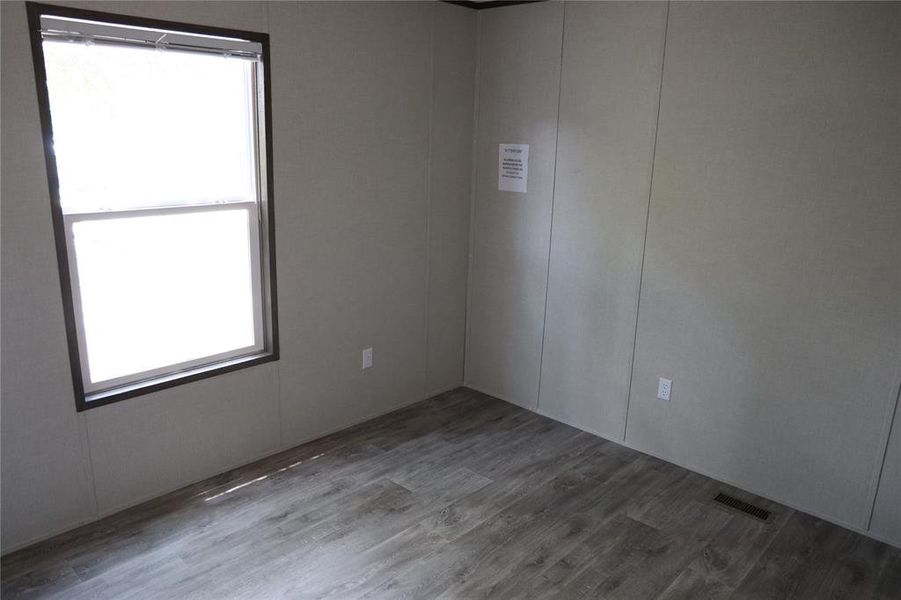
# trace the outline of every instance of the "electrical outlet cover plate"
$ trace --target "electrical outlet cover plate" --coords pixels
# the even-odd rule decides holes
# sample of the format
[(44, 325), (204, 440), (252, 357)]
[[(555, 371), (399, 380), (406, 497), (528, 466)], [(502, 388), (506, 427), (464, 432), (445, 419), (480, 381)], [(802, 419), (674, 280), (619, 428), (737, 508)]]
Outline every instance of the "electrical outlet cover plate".
[(371, 347), (363, 350), (362, 353), (362, 369), (367, 369), (373, 367), (373, 350)]
[(661, 400), (668, 401), (670, 400), (671, 391), (672, 387), (672, 380), (664, 378), (658, 378), (658, 385), (657, 398)]

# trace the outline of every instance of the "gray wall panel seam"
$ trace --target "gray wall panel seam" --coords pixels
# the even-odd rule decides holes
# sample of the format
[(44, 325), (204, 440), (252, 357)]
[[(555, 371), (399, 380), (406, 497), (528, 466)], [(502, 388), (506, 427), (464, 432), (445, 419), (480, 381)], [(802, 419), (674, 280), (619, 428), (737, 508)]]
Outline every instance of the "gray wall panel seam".
[(660, 68), (660, 74), (658, 86), (658, 101), (651, 158), (651, 164), (648, 188), (648, 193), (641, 259), (638, 281), (638, 292), (636, 298), (636, 309), (633, 333), (633, 340), (630, 364), (629, 381), (626, 399), (626, 408), (623, 427), (622, 440), (626, 441), (635, 367), (642, 288), (651, 210), (650, 209), (653, 187), (654, 170), (656, 161), (657, 144), (659, 133), (663, 86), (664, 82), (666, 48), (671, 2), (668, 0), (666, 4), (666, 10)]

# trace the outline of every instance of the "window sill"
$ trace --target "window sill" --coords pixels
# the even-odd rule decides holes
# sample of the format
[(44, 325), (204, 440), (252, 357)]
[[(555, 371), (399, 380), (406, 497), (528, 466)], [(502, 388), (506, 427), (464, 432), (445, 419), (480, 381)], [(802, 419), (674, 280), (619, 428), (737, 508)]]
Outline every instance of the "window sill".
[(83, 398), (78, 398), (77, 408), (79, 412), (99, 407), (137, 396), (143, 395), (246, 368), (278, 360), (278, 352), (266, 352), (218, 362), (210, 365), (200, 366), (107, 390), (90, 393), (86, 393)]

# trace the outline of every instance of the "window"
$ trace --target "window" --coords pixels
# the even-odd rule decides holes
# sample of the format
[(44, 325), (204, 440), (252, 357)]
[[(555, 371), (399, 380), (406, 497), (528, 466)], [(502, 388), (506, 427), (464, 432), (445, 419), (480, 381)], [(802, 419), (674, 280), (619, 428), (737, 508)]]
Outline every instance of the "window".
[(116, 16), (29, 3), (29, 16), (74, 384), (79, 410), (277, 358), (270, 130), (268, 115), (268, 35)]

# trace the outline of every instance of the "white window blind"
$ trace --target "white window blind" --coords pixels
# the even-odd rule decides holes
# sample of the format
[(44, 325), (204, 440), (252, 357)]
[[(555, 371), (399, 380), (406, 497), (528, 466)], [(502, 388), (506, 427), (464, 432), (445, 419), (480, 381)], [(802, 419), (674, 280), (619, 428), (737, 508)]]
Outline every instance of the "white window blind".
[(88, 43), (127, 45), (162, 50), (177, 50), (208, 53), (255, 59), (259, 59), (263, 48), (259, 42), (227, 37), (181, 32), (173, 30), (142, 27), (45, 15), (40, 20), (43, 40), (80, 41)]

